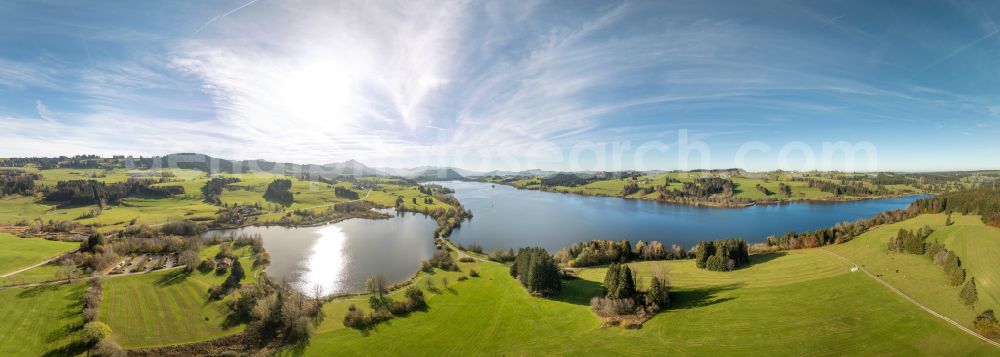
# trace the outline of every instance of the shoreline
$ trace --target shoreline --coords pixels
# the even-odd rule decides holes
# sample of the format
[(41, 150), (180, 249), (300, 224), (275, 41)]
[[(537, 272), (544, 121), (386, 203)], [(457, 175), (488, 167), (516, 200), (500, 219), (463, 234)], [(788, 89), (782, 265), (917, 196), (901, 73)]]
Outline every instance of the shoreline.
[(686, 202), (679, 200), (666, 200), (652, 199), (641, 197), (634, 197), (615, 195), (590, 194), (579, 192), (562, 191), (542, 188), (524, 188), (505, 183), (470, 180), (463, 180), (463, 182), (473, 182), (487, 184), (495, 184), (507, 186), (520, 190), (546, 192), (561, 194), (578, 195), (588, 197), (594, 197), (617, 198), (655, 202), (666, 204), (671, 204), (688, 206), (718, 208), (733, 208), (735, 209), (753, 207), (752, 206), (780, 205), (796, 203), (829, 203), (852, 202), (871, 200), (895, 198), (923, 195), (929, 195), (933, 196), (933, 194), (923, 192), (907, 193), (866, 197), (857, 197), (853, 196), (847, 197), (821, 198), (765, 200), (753, 200), (748, 203), (722, 203), (706, 201)]

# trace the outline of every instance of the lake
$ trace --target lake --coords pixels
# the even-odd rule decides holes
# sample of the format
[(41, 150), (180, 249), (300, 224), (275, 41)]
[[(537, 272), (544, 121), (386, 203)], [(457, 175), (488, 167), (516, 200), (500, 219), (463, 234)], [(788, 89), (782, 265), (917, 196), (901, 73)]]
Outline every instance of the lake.
[(228, 230), (219, 230), (207, 232), (202, 236), (238, 234), (261, 234), (265, 250), (271, 255), (271, 262), (265, 272), (275, 280), (283, 279), (304, 292), (311, 292), (315, 285), (321, 286), (325, 294), (362, 290), (367, 277), (382, 274), (390, 283), (406, 280), (419, 269), (419, 261), (431, 258), (436, 248), (433, 243), (433, 232), (436, 227), (436, 222), (422, 215), (406, 213), (388, 219), (374, 220), (356, 218), (321, 226), (292, 228), (279, 226), (261, 227), (250, 227)]
[[(483, 183), (450, 181), (438, 183), (456, 190), (455, 195), (475, 216), (452, 233), (452, 240), (462, 244), (479, 243), (486, 249), (538, 246), (554, 251), (577, 242), (594, 239), (659, 241), (665, 244), (680, 244), (688, 248), (702, 240), (730, 237), (741, 237), (753, 242), (763, 241), (768, 235), (780, 235), (790, 230), (803, 231), (830, 226), (839, 222), (871, 217), (881, 212), (905, 207), (919, 196), (833, 203), (814, 203), (802, 202), (741, 208), (713, 208), (659, 203), (652, 201), (543, 192)], [(390, 283), (405, 280), (418, 270), (420, 261), (431, 257), (435, 249), (432, 236), (437, 222), (420, 214), (407, 213), (383, 220), (353, 219), (316, 227), (253, 227), (209, 232), (204, 235), (260, 234), (272, 261), (266, 272), (273, 279), (284, 279), (305, 293), (318, 284), (327, 294), (362, 290), (368, 277), (381, 273)]]
[(740, 237), (752, 242), (765, 241), (767, 236), (784, 234), (790, 230), (805, 231), (831, 226), (839, 222), (871, 217), (881, 212), (907, 207), (913, 201), (924, 196), (915, 196), (843, 202), (799, 202), (777, 205), (762, 205), (743, 208), (715, 208), (661, 203), (655, 201), (609, 197), (600, 197), (516, 189), (509, 186), (475, 182), (450, 181), (437, 183), (455, 190), (455, 195), (464, 206), (473, 212), (474, 217), (452, 233), (451, 239), (460, 244), (478, 243), (486, 249), (531, 246), (540, 246), (553, 252), (577, 242), (595, 239), (658, 241), (666, 245), (679, 244), (688, 249), (699, 241), (729, 237)]

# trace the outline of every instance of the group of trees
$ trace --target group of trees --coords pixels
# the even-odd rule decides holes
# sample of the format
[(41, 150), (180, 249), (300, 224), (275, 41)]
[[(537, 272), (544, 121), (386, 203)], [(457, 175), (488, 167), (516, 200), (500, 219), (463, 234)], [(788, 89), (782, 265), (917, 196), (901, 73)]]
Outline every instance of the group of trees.
[(749, 251), (747, 242), (743, 239), (733, 238), (711, 241), (703, 241), (698, 244), (695, 249), (695, 257), (697, 267), (713, 271), (731, 271), (749, 263)]
[(506, 251), (500, 248), (494, 248), (487, 256), (488, 260), (502, 263), (514, 261), (516, 259), (516, 255), (512, 248), (508, 248)]
[(432, 255), (430, 259), (421, 262), (421, 271), (430, 272), (435, 268), (447, 271), (457, 271), (460, 269), (447, 250), (439, 249)]
[(639, 279), (627, 264), (612, 263), (607, 269), (604, 280), (604, 296), (595, 297), (591, 299), (591, 310), (605, 321), (605, 324), (622, 324), (629, 328), (636, 328), (651, 315), (662, 308), (669, 306), (670, 300), (670, 285), (665, 274), (654, 274), (650, 279), (650, 286), (644, 293), (638, 286)]
[(782, 182), (780, 183), (779, 184), (779, 193), (783, 195), (783, 196), (787, 198), (791, 197), (792, 191), (792, 190), (791, 186)]
[(832, 193), (836, 196), (848, 195), (849, 196), (870, 196), (885, 190), (880, 186), (877, 186), (874, 190), (868, 187), (862, 181), (852, 181), (850, 182), (844, 181), (840, 184), (828, 181), (811, 179), (807, 181), (809, 187), (818, 189), (824, 192)]
[(890, 238), (888, 246), (889, 251), (898, 253), (917, 254), (917, 255), (924, 254), (925, 249), (925, 240), (932, 232), (931, 228), (927, 225), (916, 231), (911, 231), (904, 229), (900, 229), (895, 237)]
[(608, 268), (604, 280), (604, 288), (606, 297), (613, 299), (631, 298), (635, 295), (637, 290), (635, 282), (635, 277), (627, 264), (611, 263)]
[(774, 193), (767, 188), (760, 184), (756, 184), (755, 189), (760, 192), (766, 196), (770, 196), (774, 194)]
[(609, 240), (593, 240), (579, 243), (559, 250), (555, 255), (555, 259), (568, 266), (573, 267), (581, 267), (599, 265), (615, 262), (626, 262), (630, 260), (633, 254), (631, 244), (628, 240), (622, 240), (617, 242)]
[(615, 241), (607, 240), (592, 240), (579, 243), (560, 249), (554, 256), (557, 261), (567, 266), (574, 267), (583, 267), (615, 263), (622, 263), (637, 260), (661, 260), (684, 259), (689, 258), (688, 252), (682, 247), (675, 244), (668, 248), (658, 241), (647, 242), (639, 240), (633, 248), (628, 240)]
[(248, 343), (260, 346), (267, 345), (274, 341), (288, 344), (307, 339), (316, 325), (322, 322), (325, 316), (322, 310), (322, 297), (318, 292), (313, 296), (308, 297), (287, 285), (277, 285), (262, 277), (256, 283), (241, 287), (227, 303), (234, 321), (248, 322), (244, 334)]
[(41, 179), (40, 175), (32, 173), (28, 173), (18, 170), (0, 170), (0, 197), (8, 195), (16, 195), (32, 193), (35, 187), (34, 184), (34, 180)]
[(943, 268), (949, 279), (949, 283), (953, 286), (960, 286), (965, 280), (966, 276), (966, 272), (962, 265), (960, 258), (952, 251), (946, 249), (944, 245), (937, 242), (926, 244), (924, 255), (931, 259), (934, 263)]
[(519, 249), (513, 264), (510, 268), (510, 275), (516, 278), (530, 293), (545, 296), (558, 293), (561, 289), (561, 272), (555, 260), (545, 249), (537, 247)]
[(359, 195), (356, 191), (338, 186), (335, 186), (334, 190), (336, 197), (349, 199), (354, 200), (359, 199)]
[(363, 330), (367, 329), (380, 322), (388, 320), (394, 317), (402, 317), (412, 312), (426, 307), (426, 301), (422, 290), (415, 286), (410, 286), (404, 291), (405, 301), (394, 301), (388, 297), (384, 281), (381, 277), (369, 278), (366, 286), (372, 295), (369, 301), (372, 310), (367, 316), (353, 304), (348, 307), (348, 311), (343, 320), (343, 324), (347, 327)]
[(240, 182), (240, 179), (235, 177), (228, 177), (216, 176), (207, 181), (201, 190), (205, 201), (212, 204), (221, 204), (221, 200), (220, 198), (226, 186), (235, 183)]
[(291, 191), (292, 183), (290, 179), (274, 179), (267, 187), (263, 196), (266, 201), (277, 203), (287, 207), (292, 205), (294, 201), (293, 195)]
[(667, 190), (661, 186), (661, 195), (667, 198), (681, 197), (702, 198), (707, 198), (711, 196), (718, 195), (725, 197), (730, 197), (734, 194), (735, 185), (732, 180), (718, 177), (710, 177), (706, 178), (699, 178), (692, 182), (684, 182), (681, 189)]
[(106, 183), (94, 180), (74, 180), (58, 182), (55, 188), (48, 191), (45, 196), (46, 200), (52, 202), (65, 202), (82, 205), (97, 204), (101, 206), (106, 205), (118, 205), (124, 198), (135, 195), (166, 197), (172, 195), (185, 193), (182, 186), (151, 186), (158, 182), (154, 180), (148, 180), (130, 179), (123, 182), (111, 183)]

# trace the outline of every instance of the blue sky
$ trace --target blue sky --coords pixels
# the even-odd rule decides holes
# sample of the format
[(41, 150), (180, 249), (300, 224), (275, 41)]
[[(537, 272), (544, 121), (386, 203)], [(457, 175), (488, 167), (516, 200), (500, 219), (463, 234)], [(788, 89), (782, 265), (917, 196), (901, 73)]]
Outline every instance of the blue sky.
[(295, 162), (324, 163), (356, 159), (373, 166), (453, 165), (470, 169), (675, 169), (743, 167), (748, 169), (937, 170), (1000, 168), (1000, 26), (1000, 2), (992, 1), (730, 1), (643, 1), (625, 2), (587, 1), (237, 1), (163, 2), (109, 1), (3, 1), (0, 13), (0, 156), (72, 155), (77, 153), (151, 155), (175, 152), (200, 152), (235, 159), (259, 158)]

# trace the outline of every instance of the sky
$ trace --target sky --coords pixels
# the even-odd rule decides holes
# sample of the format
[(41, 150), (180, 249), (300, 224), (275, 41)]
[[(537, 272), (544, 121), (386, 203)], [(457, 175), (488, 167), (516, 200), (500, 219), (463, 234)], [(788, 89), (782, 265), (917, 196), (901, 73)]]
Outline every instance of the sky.
[(1000, 168), (1000, 24), (1000, 2), (992, 1), (292, 1), (0, 1), (0, 157), (76, 155), (81, 154), (150, 156), (192, 151), (230, 159), (252, 159), (323, 164), (355, 159), (373, 167), (455, 166), (473, 170), (659, 170), (738, 167), (753, 170), (929, 171)]

